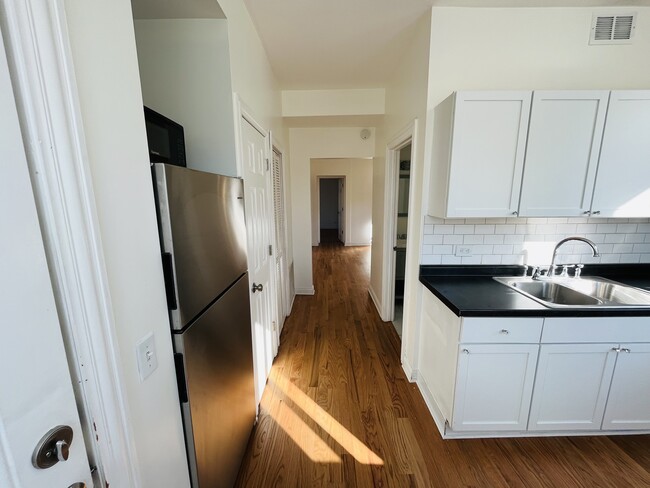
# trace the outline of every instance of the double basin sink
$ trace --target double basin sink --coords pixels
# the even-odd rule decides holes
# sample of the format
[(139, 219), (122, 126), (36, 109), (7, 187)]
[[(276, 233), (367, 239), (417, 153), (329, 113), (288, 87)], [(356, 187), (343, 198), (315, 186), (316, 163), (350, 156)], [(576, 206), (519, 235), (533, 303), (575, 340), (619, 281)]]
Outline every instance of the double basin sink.
[(534, 300), (550, 308), (613, 308), (650, 307), (650, 292), (598, 277), (567, 278), (559, 276), (537, 280), (525, 277), (494, 277), (495, 280)]

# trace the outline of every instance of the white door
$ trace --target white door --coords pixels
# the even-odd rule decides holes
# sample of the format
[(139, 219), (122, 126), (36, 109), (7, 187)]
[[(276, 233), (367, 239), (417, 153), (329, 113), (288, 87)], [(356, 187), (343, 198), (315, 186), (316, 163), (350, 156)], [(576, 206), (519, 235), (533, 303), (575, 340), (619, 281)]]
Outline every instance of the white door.
[(457, 379), (453, 412), (452, 429), (456, 431), (520, 431), (526, 429), (539, 346), (530, 344), (461, 344), (459, 353)]
[(609, 95), (609, 91), (568, 91), (535, 91), (533, 95), (520, 205), (520, 216), (566, 217), (587, 215), (590, 209)]
[(616, 359), (617, 344), (561, 344), (541, 346), (528, 430), (600, 430), (608, 392)]
[(273, 284), (271, 279), (273, 271), (273, 260), (271, 255), (273, 214), (270, 196), (269, 167), (266, 137), (242, 117), (241, 124), (243, 162), (242, 166), (244, 183), (249, 273), (249, 280), (251, 288), (251, 304), (256, 392), (256, 400), (259, 404), (271, 368), (274, 355), (274, 339)]
[(344, 245), (346, 241), (345, 228), (346, 213), (345, 204), (345, 179), (340, 177), (339, 181), (338, 202), (338, 207), (339, 211), (338, 216), (339, 239)]
[(457, 92), (455, 102), (447, 210), (447, 217), (501, 217), (512, 216), (518, 209), (531, 98), (531, 91), (515, 92)]
[(650, 429), (650, 373), (650, 344), (623, 344), (617, 358), (602, 428), (606, 430)]
[(611, 91), (601, 150), (595, 189), (591, 208), (593, 214), (609, 217), (650, 217), (650, 211), (650, 113), (650, 90)]
[(285, 235), (286, 229), (284, 199), (283, 170), (281, 154), (273, 150), (273, 191), (275, 231), (275, 275), (276, 277), (277, 325), (275, 333), (276, 337), (276, 346), (274, 354), (277, 354), (277, 347), (279, 344), (279, 336), (283, 326), (287, 308), (286, 306), (287, 300), (286, 245)]
[[(4, 50), (0, 41), (0, 227), (2, 234), (0, 241), (0, 308), (2, 312), (2, 339), (0, 345), (0, 487), (41, 487), (66, 488), (78, 481), (93, 486), (60, 328), (30, 180)], [(52, 429), (61, 425), (71, 427), (73, 436), (69, 449), (69, 458), (46, 469), (35, 469), (32, 460), (33, 452), (42, 437)]]

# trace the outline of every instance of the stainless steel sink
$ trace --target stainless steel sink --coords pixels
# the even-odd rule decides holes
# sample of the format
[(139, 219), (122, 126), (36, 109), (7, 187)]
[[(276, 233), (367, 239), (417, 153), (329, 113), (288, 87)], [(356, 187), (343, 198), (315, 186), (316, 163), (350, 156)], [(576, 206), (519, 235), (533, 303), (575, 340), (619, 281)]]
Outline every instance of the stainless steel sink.
[(534, 280), (522, 277), (495, 277), (494, 279), (550, 308), (611, 308), (650, 307), (650, 292), (597, 277), (569, 278), (560, 277), (540, 280)]

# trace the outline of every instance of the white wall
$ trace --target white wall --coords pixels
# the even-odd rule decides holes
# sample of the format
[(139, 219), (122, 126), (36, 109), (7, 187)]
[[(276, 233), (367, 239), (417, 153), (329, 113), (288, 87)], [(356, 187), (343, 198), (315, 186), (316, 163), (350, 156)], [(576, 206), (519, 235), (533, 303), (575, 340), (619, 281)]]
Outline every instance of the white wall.
[(373, 168), (372, 159), (311, 159), (311, 208), (312, 246), (317, 246), (319, 242), (318, 209), (318, 176), (340, 176), (345, 177), (345, 221), (344, 225), (345, 237), (345, 245), (350, 246), (360, 246), (369, 245), (372, 237), (372, 174)]
[(288, 90), (282, 91), (282, 113), (284, 117), (323, 116), (373, 115), (384, 114), (385, 110), (385, 90), (381, 88), (375, 89), (350, 89), (328, 90)]
[(311, 159), (321, 158), (325, 159), (342, 158), (373, 158), (375, 149), (375, 130), (371, 129), (371, 137), (365, 140), (361, 139), (360, 134), (362, 127), (338, 127), (334, 128), (293, 128), (289, 130), (290, 153), (291, 203), (292, 227), (303, 231), (293, 232), (293, 247), (295, 282), (295, 286), (297, 294), (314, 294), (311, 252), (311, 233), (304, 232), (304, 229), (311, 229), (311, 187), (310, 183), (311, 171)]
[[(386, 145), (408, 126), (414, 119), (418, 119), (417, 145), (412, 155), (410, 178), (415, 182), (414, 190), (410, 195), (409, 223), (412, 227), (408, 230), (405, 287), (404, 318), (402, 342), (402, 361), (409, 367), (415, 366), (417, 347), (417, 336), (415, 332), (418, 321), (418, 305), (421, 293), (418, 281), (423, 215), (422, 201), (424, 174), (424, 143), (427, 93), (428, 85), (428, 64), (430, 40), (430, 14), (421, 17), (415, 25), (411, 44), (404, 53), (386, 90), (386, 114), (382, 137), (377, 139), (376, 157), (374, 162), (373, 185), (373, 227), (370, 286), (380, 308), (384, 307), (384, 274), (389, 271), (383, 269), (384, 235), (385, 161)], [(385, 282), (386, 287), (393, 284)]]
[[(150, 170), (130, 1), (125, 0), (106, 1), (66, 0), (65, 4), (73, 59), (107, 271), (115, 325), (121, 357), (129, 413), (133, 425), (138, 464), (143, 487), (167, 486), (188, 487), (189, 481), (173, 360)], [(159, 367), (148, 379), (140, 383), (135, 352), (136, 343), (150, 332), (154, 332)]]
[(233, 106), (228, 35), (228, 21), (224, 19), (167, 19), (163, 20), (135, 20), (135, 28), (142, 93), (145, 105), (183, 125), (186, 139), (187, 167), (233, 176), (237, 175), (233, 118)]

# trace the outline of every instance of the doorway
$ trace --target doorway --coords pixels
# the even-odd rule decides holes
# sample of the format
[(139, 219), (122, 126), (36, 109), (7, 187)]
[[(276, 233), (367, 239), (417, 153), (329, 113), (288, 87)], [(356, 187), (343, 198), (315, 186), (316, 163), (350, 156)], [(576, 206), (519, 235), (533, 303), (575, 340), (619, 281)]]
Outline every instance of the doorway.
[(395, 255), (395, 270), (393, 283), (394, 293), (394, 303), (393, 324), (398, 335), (402, 338), (402, 331), (406, 262), (406, 250), (408, 222), (409, 193), (410, 183), (410, 172), (412, 145), (409, 143), (399, 150), (399, 159), (397, 185), (397, 210), (395, 226), (396, 232), (396, 237), (394, 249)]
[(345, 245), (345, 179), (341, 177), (319, 177), (319, 243), (340, 243)]

